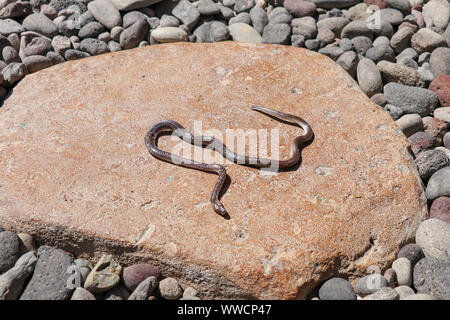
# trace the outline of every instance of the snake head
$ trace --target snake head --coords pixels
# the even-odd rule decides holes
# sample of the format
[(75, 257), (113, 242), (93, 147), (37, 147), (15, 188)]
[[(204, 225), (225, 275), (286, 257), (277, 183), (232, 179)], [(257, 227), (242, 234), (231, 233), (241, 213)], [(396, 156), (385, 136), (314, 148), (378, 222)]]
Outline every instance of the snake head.
[(218, 202), (214, 202), (212, 205), (215, 212), (222, 216), (227, 216), (228, 214), (225, 208), (222, 203)]

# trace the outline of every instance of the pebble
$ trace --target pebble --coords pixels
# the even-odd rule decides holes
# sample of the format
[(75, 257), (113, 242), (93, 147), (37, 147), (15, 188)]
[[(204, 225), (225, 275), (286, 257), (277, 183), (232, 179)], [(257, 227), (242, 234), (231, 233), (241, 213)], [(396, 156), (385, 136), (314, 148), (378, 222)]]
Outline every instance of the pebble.
[(200, 0), (197, 7), (201, 15), (213, 15), (218, 14), (220, 13), (220, 9), (219, 5), (211, 0)]
[(433, 174), (428, 182), (426, 189), (426, 195), (428, 200), (433, 200), (441, 196), (450, 196), (450, 167), (446, 167), (448, 168), (443, 168), (439, 170)]
[(82, 39), (87, 38), (95, 38), (105, 30), (104, 26), (98, 22), (91, 22), (82, 27), (78, 33), (78, 37)]
[(99, 260), (92, 270), (89, 274), (84, 284), (84, 288), (95, 294), (104, 292), (116, 286), (120, 279), (120, 275), (122, 271), (122, 267), (113, 259), (111, 255), (103, 255)]
[(118, 285), (107, 291), (103, 294), (103, 299), (106, 300), (128, 300), (130, 295), (130, 294), (127, 289), (120, 285)]
[(411, 38), (414, 33), (414, 31), (410, 28), (401, 28), (393, 35), (390, 41), (390, 44), (394, 51), (394, 52), (399, 53), (401, 52), (409, 46)]
[(238, 23), (238, 22), (242, 23), (251, 24), (251, 19), (250, 14), (246, 12), (243, 12), (234, 17), (229, 20), (228, 24), (231, 25), (234, 23)]
[(358, 36), (351, 39), (354, 48), (358, 54), (365, 55), (368, 49), (370, 49), (372, 46), (372, 40), (369, 38), (365, 36)]
[(381, 61), (376, 64), (378, 68), (381, 73), (384, 83), (389, 83), (394, 82), (403, 84), (407, 86), (418, 87), (423, 87), (425, 84), (417, 71), (413, 69), (403, 65), (386, 61)]
[(333, 8), (346, 8), (356, 4), (361, 1), (359, 0), (311, 0), (311, 2), (315, 3), (318, 8), (330, 9)]
[(429, 90), (431, 90), (437, 94), (439, 102), (442, 107), (450, 107), (450, 76), (446, 74), (440, 74), (432, 81), (429, 87)]
[(381, 75), (377, 67), (373, 61), (366, 58), (364, 58), (359, 61), (357, 68), (357, 79), (362, 91), (369, 97), (370, 97), (377, 93), (381, 93), (383, 86)]
[(150, 28), (149, 23), (145, 20), (139, 20), (129, 27), (123, 30), (120, 35), (119, 40), (120, 44), (123, 49), (129, 49), (137, 47), (139, 43), (145, 39), (146, 35)]
[(0, 232), (0, 274), (4, 273), (14, 266), (20, 255), (20, 240), (16, 234), (16, 233), (9, 231)]
[(172, 11), (172, 14), (191, 30), (197, 23), (198, 22), (200, 18), (200, 14), (197, 8), (192, 5), (188, 0), (182, 0), (178, 2), (178, 3)]
[(97, 39), (91, 38), (86, 38), (81, 41), (80, 45), (80, 49), (88, 53), (92, 56), (98, 55), (101, 54), (108, 52), (107, 44)]
[(109, 41), (108, 44), (108, 49), (110, 52), (114, 52), (121, 51), (122, 49), (122, 48), (118, 42), (114, 41)]
[[(431, 70), (436, 77), (440, 75), (446, 75), (450, 76), (450, 48), (442, 47), (435, 49), (432, 53), (430, 57), (430, 64)], [(447, 91), (449, 91), (450, 89), (449, 90), (447, 86)], [(448, 83), (449, 79), (448, 81), (447, 79), (447, 85)]]
[(447, 45), (443, 37), (439, 34), (430, 29), (424, 28), (416, 32), (411, 38), (411, 47), (416, 50), (418, 54), (426, 51), (431, 52), (438, 47), (445, 46)]
[(398, 285), (403, 285), (410, 286), (412, 282), (412, 268), (411, 263), (407, 258), (403, 257), (395, 260), (392, 264), (392, 269), (396, 272), (397, 280)]
[(403, 299), (401, 300), (440, 300), (438, 299), (432, 295), (426, 294), (413, 294), (415, 295), (410, 295), (406, 297)]
[(424, 5), (422, 11), (423, 17), (427, 28), (435, 27), (439, 30), (444, 30), (448, 26), (450, 18), (450, 4), (445, 0), (444, 1), (440, 0), (431, 0)]
[(111, 41), (111, 37), (109, 32), (104, 32), (100, 34), (99, 34), (97, 38), (99, 38), (97, 39), (106, 43), (109, 43), (107, 42)]
[(378, 93), (374, 95), (370, 98), (371, 101), (380, 106), (383, 107), (386, 105), (386, 99), (383, 93)]
[(136, 288), (129, 297), (128, 300), (146, 300), (152, 295), (156, 288), (158, 284), (158, 280), (153, 276), (151, 276), (142, 281)]
[(23, 20), (22, 24), (25, 29), (29, 31), (34, 31), (48, 37), (52, 38), (58, 34), (58, 27), (46, 16), (40, 13), (35, 13), (28, 16)]
[(71, 48), (72, 46), (70, 39), (64, 36), (60, 36), (58, 35), (53, 38), (51, 43), (52, 47), (56, 53), (61, 55), (64, 56), (65, 52)]
[(387, 286), (388, 285), (387, 281), (382, 275), (378, 274), (370, 274), (372, 275), (365, 276), (361, 278), (357, 281), (356, 288), (356, 293), (361, 296), (365, 296), (374, 293), (380, 289)]
[(295, 47), (305, 47), (305, 37), (301, 35), (292, 35), (291, 38), (291, 45)]
[(359, 62), (359, 58), (357, 54), (353, 51), (345, 51), (336, 61), (337, 65), (338, 64), (354, 78), (356, 77), (357, 65), (358, 67)]
[(17, 22), (13, 20), (8, 18), (9, 19), (0, 19), (0, 35), (7, 36), (13, 33), (19, 34), (25, 30), (23, 26)]
[(34, 238), (30, 235), (26, 233), (18, 233), (17, 235), (19, 239), (20, 247), (20, 255), (23, 255), (31, 251), (36, 252), (37, 248)]
[(405, 135), (407, 137), (408, 137), (417, 132), (423, 130), (423, 124), (421, 116), (418, 114), (406, 114), (401, 117), (397, 120), (395, 121)]
[[(326, 28), (330, 29), (334, 33), (336, 37), (340, 37), (343, 29), (346, 25), (350, 23), (350, 20), (344, 17), (329, 17), (331, 18), (326, 18), (318, 21), (317, 23), (317, 27), (320, 28)], [(341, 38), (344, 39), (346, 38)]]
[(191, 287), (187, 287), (186, 289), (185, 287), (182, 298), (186, 299), (191, 298), (198, 298), (198, 291), (195, 289)]
[(38, 260), (37, 260), (34, 272), (30, 280), (20, 298), (20, 300), (65, 300), (70, 298), (73, 290), (66, 287), (68, 282), (70, 275), (67, 271), (70, 266), (73, 262), (73, 258), (71, 254), (63, 250), (47, 246), (40, 246), (37, 252)]
[(400, 25), (403, 21), (404, 16), (401, 11), (393, 8), (385, 8), (380, 10), (379, 14), (380, 14), (381, 23), (383, 24), (385, 23), (389, 23), (394, 26)]
[(28, 75), (28, 71), (26, 67), (23, 63), (13, 62), (9, 64), (2, 70), (3, 77), (6, 85), (7, 86), (11, 86), (15, 83), (22, 79), (27, 73)]
[(32, 10), (31, 6), (29, 2), (20, 1), (16, 1), (7, 5), (7, 6), (0, 10), (0, 19), (11, 18), (16, 18), (14, 19), (22, 18), (32, 13)]
[(391, 268), (390, 268), (386, 270), (383, 276), (384, 276), (387, 282), (387, 285), (392, 288), (395, 288), (393, 287), (397, 286), (397, 276), (395, 270)]
[(28, 252), (20, 257), (12, 268), (0, 275), (0, 300), (15, 300), (19, 297), (22, 292), (24, 286), (30, 275), (33, 273), (37, 258), (34, 252)]
[(391, 61), (391, 62), (395, 60), (395, 54), (392, 48), (388, 45), (377, 45), (368, 49), (365, 54), (366, 58), (370, 59), (376, 63), (382, 60)]
[(388, 103), (401, 107), (405, 113), (419, 113), (422, 117), (431, 114), (438, 104), (438, 99), (436, 94), (432, 91), (427, 89), (404, 85), (399, 83), (391, 82), (384, 85), (383, 91)]
[(85, 289), (81, 287), (79, 287), (75, 289), (72, 295), (71, 300), (96, 300), (94, 295), (92, 293)]
[(322, 285), (319, 290), (319, 296), (320, 300), (356, 300), (356, 295), (352, 286), (348, 281), (342, 278), (331, 278)]
[(110, 30), (114, 27), (122, 24), (122, 19), (119, 11), (114, 5), (111, 0), (95, 0), (88, 3), (87, 7), (89, 11), (96, 20), (102, 24), (108, 29)]
[(373, 42), (373, 46), (380, 46), (378, 45), (390, 46), (390, 41), (388, 37), (382, 36), (378, 36)]
[(261, 35), (263, 31), (269, 20), (266, 12), (263, 8), (255, 7), (250, 10), (250, 13), (251, 23), (256, 30), (257, 30)]
[(434, 110), (434, 117), (439, 119), (447, 123), (447, 124), (450, 123), (450, 107), (442, 107)]
[[(418, 60), (419, 65), (422, 65), (424, 63), (429, 63), (430, 57), (431, 57), (431, 53), (427, 52), (425, 52), (421, 53), (418, 57), (417, 62)], [(412, 50), (416, 51), (415, 50), (411, 48), (411, 50)]]
[[(397, 63), (408, 67), (412, 69), (418, 70), (418, 64), (412, 59), (408, 57), (399, 57), (401, 58), (397, 58)], [(418, 72), (421, 79), (425, 81), (423, 76)], [(426, 76), (425, 78), (427, 78)]]
[(313, 2), (297, 0), (285, 0), (283, 3), (284, 8), (291, 14), (295, 17), (313, 16), (315, 14), (316, 10), (316, 6)]
[[(448, 262), (443, 262), (431, 257), (427, 257), (419, 261), (414, 268), (414, 273), (413, 277), (414, 281), (414, 286), (418, 293), (423, 294), (430, 294), (437, 298), (448, 300), (450, 299), (450, 282), (450, 270)], [(406, 297), (411, 298), (412, 296)]]
[(180, 21), (175, 17), (170, 15), (164, 14), (163, 14), (160, 20), (160, 27), (177, 27), (180, 25)]
[(231, 36), (234, 41), (242, 42), (255, 43), (262, 43), (262, 38), (261, 36), (256, 29), (246, 24), (242, 23), (236, 23), (228, 27)]
[(64, 56), (67, 61), (80, 59), (92, 56), (89, 53), (78, 50), (70, 49), (66, 51)]
[(340, 47), (336, 47), (328, 46), (329, 47), (325, 47), (318, 50), (318, 52), (325, 55), (334, 60), (337, 60), (344, 52)]
[[(416, 243), (422, 248), (426, 258), (434, 258), (441, 261), (446, 263), (450, 262), (450, 225), (444, 221), (437, 219), (429, 219), (422, 222), (416, 232)], [(447, 171), (450, 171), (450, 166)]]
[(341, 34), (341, 38), (349, 38), (351, 39), (358, 36), (364, 36), (369, 38), (372, 39), (372, 30), (369, 29), (366, 22), (358, 20), (349, 23), (343, 28)]
[(364, 297), (362, 300), (399, 300), (400, 296), (398, 292), (392, 288), (390, 287), (383, 287), (375, 292)]
[(385, 0), (386, 2), (389, 6), (390, 7), (397, 9), (403, 12), (403, 13), (407, 13), (410, 11), (411, 7), (410, 2), (407, 0)]
[(9, 42), (11, 46), (13, 46), (18, 52), (20, 45), (20, 37), (15, 33), (11, 33), (13, 34), (8, 35), (7, 39)]
[(449, 158), (447, 156), (444, 152), (439, 150), (434, 149), (432, 150), (427, 150), (419, 153), (416, 158), (416, 162), (420, 176), (423, 181), (427, 181), (434, 173), (444, 167), (449, 166), (450, 162)]
[(120, 39), (120, 35), (123, 31), (124, 30), (123, 27), (119, 26), (115, 26), (117, 27), (112, 28), (110, 32), (111, 38), (114, 41), (118, 42)]
[(292, 33), (296, 35), (301, 35), (305, 37), (305, 39), (312, 39), (316, 37), (318, 30), (315, 20), (311, 17), (305, 17), (301, 18), (297, 18), (291, 21)]
[(395, 288), (395, 289), (399, 295), (399, 299), (402, 300), (408, 296), (413, 295), (415, 294), (414, 290), (411, 287), (403, 285)]
[[(333, 32), (330, 29), (326, 28), (318, 28), (317, 37), (316, 35), (317, 39), (318, 39), (322, 41), (326, 44), (330, 44), (334, 42), (335, 40), (335, 36)], [(344, 50), (340, 45), (339, 47), (342, 51), (343, 54)]]
[(142, 12), (138, 11), (133, 11), (126, 13), (122, 18), (122, 27), (125, 29), (129, 27), (135, 23), (139, 21), (147, 20), (145, 15)]
[[(177, 27), (161, 27), (156, 29), (151, 32), (151, 37), (152, 35), (153, 39), (161, 43), (166, 43), (183, 41), (187, 41), (188, 39), (188, 34), (183, 30)], [(207, 24), (205, 24), (200, 27), (196, 29), (196, 35), (200, 34), (202, 29), (199, 29), (206, 25)], [(200, 42), (207, 42), (205, 41), (197, 41)], [(205, 40), (202, 38), (200, 38), (200, 40)], [(197, 40), (199, 39), (197, 35)], [(206, 28), (208, 27), (204, 27), (202, 28)]]
[(17, 51), (11, 46), (6, 46), (5, 48), (4, 46), (2, 53), (4, 62), (7, 64), (9, 64), (15, 62), (21, 62), (21, 59)]
[(425, 150), (431, 149), (433, 146), (433, 138), (429, 133), (421, 131), (419, 131), (407, 138), (411, 144), (411, 148), (415, 156), (416, 156), (421, 152)]
[(43, 37), (34, 37), (27, 45), (24, 49), (23, 52), (25, 56), (40, 55), (46, 56), (47, 52), (54, 50), (53, 49), (50, 39)]
[(179, 299), (182, 295), (182, 290), (178, 283), (176, 279), (168, 277), (159, 282), (159, 290), (162, 297), (163, 298), (167, 300), (174, 300)]
[[(343, 38), (345, 39), (340, 39), (339, 44), (339, 45), (344, 52), (349, 51), (353, 49), (353, 44), (351, 40), (349, 39)], [(325, 27), (319, 27), (319, 31), (320, 29), (324, 29), (331, 30)]]
[(412, 267), (414, 267), (419, 260), (424, 258), (425, 256), (421, 247), (417, 244), (413, 243), (410, 243), (401, 248), (399, 252), (398, 251), (397, 259), (405, 257), (407, 259), (411, 262)]
[(430, 210), (429, 218), (432, 219), (439, 219), (446, 222), (450, 224), (450, 197), (440, 197), (436, 199), (435, 199), (432, 203)]
[(434, 146), (438, 146), (442, 145), (443, 139), (444, 134), (448, 131), (447, 126), (447, 124), (443, 121), (437, 118), (433, 118), (433, 119), (429, 121), (426, 127), (425, 132), (427, 132), (431, 134), (433, 138), (434, 142)]
[(123, 273), (123, 282), (126, 288), (131, 291), (134, 291), (137, 287), (142, 281), (150, 277), (154, 277), (158, 280), (161, 276), (159, 269), (154, 266), (150, 264), (135, 264), (124, 268)]
[(430, 86), (428, 85), (433, 81), (435, 77), (431, 70), (429, 63), (423, 63), (417, 70), (420, 76), (425, 83), (426, 86)]

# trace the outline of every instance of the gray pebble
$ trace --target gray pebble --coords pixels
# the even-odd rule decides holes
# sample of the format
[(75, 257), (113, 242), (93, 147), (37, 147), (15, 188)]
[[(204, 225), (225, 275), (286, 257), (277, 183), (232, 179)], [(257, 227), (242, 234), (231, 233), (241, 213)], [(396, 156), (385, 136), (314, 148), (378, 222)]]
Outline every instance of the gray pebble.
[(19, 257), (20, 253), (20, 241), (16, 233), (9, 231), (0, 232), (0, 274), (4, 273), (14, 266)]
[(251, 24), (251, 19), (250, 14), (246, 12), (243, 12), (234, 17), (229, 20), (228, 24), (231, 25), (235, 23), (240, 23)]
[(318, 31), (316, 23), (313, 17), (304, 17), (302, 18), (296, 18), (291, 21), (292, 33), (296, 35), (301, 35), (305, 37), (305, 39), (314, 39), (316, 36)]
[(34, 31), (48, 37), (55, 37), (58, 33), (58, 27), (46, 16), (42, 14), (38, 13), (33, 13), (25, 18), (22, 24), (25, 29), (29, 31)]
[(291, 33), (291, 27), (287, 24), (283, 24), (279, 23), (281, 24), (270, 24), (266, 25), (263, 31), (262, 39), (263, 43), (276, 44), (286, 44), (289, 42)]
[(92, 293), (85, 289), (81, 287), (79, 287), (75, 289), (72, 295), (71, 300), (96, 300), (94, 295)]
[(148, 21), (142, 20), (137, 22), (131, 26), (123, 30), (120, 36), (120, 44), (123, 49), (129, 49), (137, 47), (139, 43), (145, 39), (146, 35), (150, 28)]
[(397, 106), (387, 103), (384, 107), (384, 108), (390, 115), (393, 120), (398, 120), (404, 113), (403, 109)]
[(172, 11), (172, 14), (180, 20), (184, 24), (190, 29), (191, 29), (196, 25), (200, 18), (200, 14), (197, 8), (192, 5), (189, 1), (185, 0), (181, 0)]
[(0, 19), (0, 35), (7, 36), (13, 33), (19, 34), (25, 30), (23, 26), (17, 22), (13, 20), (8, 18), (9, 19)]
[(384, 86), (384, 94), (388, 103), (398, 106), (406, 113), (417, 113), (422, 116), (426, 116), (433, 112), (438, 103), (437, 95), (431, 90), (415, 87), (403, 85), (398, 83), (391, 82)]
[(340, 278), (331, 278), (322, 285), (319, 290), (319, 296), (320, 300), (356, 300), (356, 296), (353, 288), (351, 284), (347, 280)]
[[(418, 262), (414, 268), (414, 273), (413, 277), (414, 281), (414, 286), (418, 293), (425, 294), (429, 294), (441, 299), (450, 300), (450, 291), (447, 289), (450, 288), (450, 267), (448, 262), (443, 262), (433, 258), (424, 258)], [(410, 296), (406, 298), (411, 298), (414, 296)]]
[(38, 258), (33, 275), (30, 280), (20, 298), (20, 300), (65, 300), (70, 298), (73, 290), (66, 287), (67, 282), (69, 279), (70, 275), (67, 271), (69, 267), (73, 262), (73, 257), (65, 251), (47, 246), (41, 246), (38, 250), (37, 254)]
[(371, 294), (364, 297), (363, 300), (399, 300), (400, 295), (397, 291), (390, 287), (384, 287)]
[(429, 180), (426, 189), (426, 196), (428, 200), (433, 200), (441, 196), (450, 196), (450, 167), (446, 167), (439, 170), (432, 175)]
[(372, 46), (372, 40), (369, 38), (365, 36), (358, 36), (351, 39), (354, 48), (358, 54), (365, 55), (368, 49), (370, 49)]
[(220, 9), (219, 5), (211, 0), (200, 0), (197, 7), (201, 15), (215, 15), (220, 13)]
[(64, 56), (67, 61), (74, 60), (82, 59), (83, 58), (89, 57), (91, 56), (89, 53), (78, 50), (70, 49), (65, 52)]
[(331, 47), (325, 47), (318, 50), (318, 52), (327, 56), (336, 61), (344, 52), (340, 47), (333, 47), (329, 46)]
[(393, 49), (388, 45), (377, 45), (375, 46), (370, 48), (366, 51), (365, 56), (376, 63), (383, 60), (390, 61), (394, 61), (395, 59), (395, 55)]
[(431, 70), (435, 77), (436, 77), (441, 74), (450, 75), (450, 48), (446, 48), (442, 47), (436, 49), (431, 53), (430, 60), (430, 64)]
[(5, 82), (7, 86), (11, 86), (15, 83), (22, 79), (27, 73), (28, 75), (28, 71), (26, 67), (23, 63), (13, 62), (9, 64), (2, 70), (3, 77)]
[(349, 38), (351, 39), (358, 36), (364, 36), (369, 38), (372, 39), (372, 30), (368, 28), (367, 23), (359, 20), (357, 20), (349, 23), (343, 28), (341, 34), (341, 38)]
[(423, 124), (421, 116), (418, 114), (407, 114), (402, 116), (402, 117), (395, 121), (405, 135), (407, 137), (408, 137), (417, 132), (423, 130), (424, 127)]
[(230, 33), (226, 25), (220, 22), (214, 21), (203, 24), (194, 31), (194, 35), (196, 36), (196, 42), (216, 42), (228, 40), (230, 36)]
[(108, 52), (107, 44), (97, 39), (91, 38), (86, 38), (88, 39), (83, 39), (80, 44), (80, 49), (88, 53), (92, 56), (98, 55), (101, 54)]
[(114, 27), (122, 24), (122, 19), (119, 10), (115, 6), (110, 0), (95, 0), (88, 3), (87, 7), (89, 11), (96, 20), (102, 24), (108, 29), (110, 30)]
[(418, 154), (416, 158), (416, 162), (420, 176), (421, 176), (422, 180), (427, 181), (434, 173), (442, 168), (449, 166), (450, 160), (447, 156), (444, 151), (433, 149), (435, 150), (427, 150), (422, 152)]
[(132, 11), (127, 13), (122, 17), (122, 27), (125, 29), (129, 27), (139, 21), (147, 20), (146, 15), (139, 11)]
[(158, 284), (156, 277), (148, 277), (148, 278), (142, 281), (132, 293), (129, 297), (128, 300), (146, 300), (152, 295)]
[(365, 296), (375, 292), (382, 288), (387, 286), (388, 285), (386, 280), (382, 275), (378, 274), (373, 274), (360, 278), (357, 282), (356, 289), (356, 293), (362, 296)]
[(353, 44), (351, 40), (351, 39), (344, 38), (339, 41), (339, 45), (343, 51), (349, 51), (353, 49)]
[(16, 262), (14, 266), (6, 272), (0, 275), (0, 300), (15, 300), (19, 297), (22, 292), (25, 283), (29, 277), (33, 272), (37, 259), (37, 258), (34, 252), (28, 252), (20, 257)]
[(255, 7), (250, 10), (250, 14), (251, 22), (254, 28), (261, 34), (262, 34), (264, 28), (267, 24), (269, 20), (265, 10), (259, 7)]
[(354, 78), (356, 77), (356, 72), (359, 61), (359, 58), (357, 54), (353, 51), (345, 51), (336, 61), (337, 65), (338, 64)]
[(87, 38), (95, 38), (105, 30), (104, 26), (98, 22), (90, 22), (80, 29), (79, 34), (78, 32), (78, 37), (82, 39)]
[(114, 41), (109, 41), (108, 44), (108, 48), (110, 52), (114, 52), (121, 51), (122, 49), (122, 48), (118, 42)]
[(160, 21), (160, 27), (177, 27), (180, 25), (180, 21), (175, 17), (171, 15), (164, 14), (161, 18)]

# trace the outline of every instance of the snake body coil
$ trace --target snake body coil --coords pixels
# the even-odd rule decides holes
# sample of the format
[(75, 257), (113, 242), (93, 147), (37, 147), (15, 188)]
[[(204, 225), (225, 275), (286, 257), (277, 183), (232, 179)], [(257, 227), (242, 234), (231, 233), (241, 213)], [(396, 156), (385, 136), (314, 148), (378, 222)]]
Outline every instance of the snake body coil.
[(292, 144), (290, 158), (283, 160), (278, 160), (250, 157), (237, 154), (225, 146), (220, 140), (213, 137), (205, 136), (195, 136), (188, 131), (180, 124), (171, 120), (163, 120), (158, 122), (149, 129), (145, 137), (145, 144), (152, 156), (161, 160), (169, 162), (173, 164), (185, 167), (192, 168), (207, 172), (218, 173), (218, 180), (211, 194), (211, 201), (214, 211), (223, 216), (228, 216), (227, 212), (225, 208), (218, 198), (226, 178), (226, 171), (223, 165), (203, 163), (181, 157), (171, 153), (162, 150), (157, 147), (157, 141), (159, 136), (164, 132), (170, 132), (193, 145), (211, 148), (220, 153), (228, 160), (234, 163), (256, 167), (267, 167), (288, 168), (298, 163), (300, 156), (300, 148), (309, 142), (313, 136), (313, 132), (309, 124), (301, 118), (260, 106), (252, 106), (251, 109), (282, 120), (296, 123), (303, 129), (304, 134), (295, 138)]

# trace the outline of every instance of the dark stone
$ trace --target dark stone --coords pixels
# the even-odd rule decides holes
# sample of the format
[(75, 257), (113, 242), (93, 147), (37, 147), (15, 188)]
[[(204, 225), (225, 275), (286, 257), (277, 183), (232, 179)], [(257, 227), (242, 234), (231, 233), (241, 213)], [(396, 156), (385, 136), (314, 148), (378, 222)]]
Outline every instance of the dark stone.
[(328, 280), (323, 284), (319, 290), (319, 296), (320, 300), (356, 300), (356, 295), (352, 286), (347, 280), (340, 278), (333, 278)]
[(408, 259), (411, 263), (412, 267), (414, 267), (417, 262), (425, 257), (421, 247), (414, 243), (410, 243), (412, 244), (408, 244), (401, 248), (397, 256), (397, 259), (400, 258), (404, 257)]
[(20, 240), (14, 232), (8, 231), (0, 232), (0, 274), (4, 273), (13, 267), (18, 259), (20, 254)]
[(20, 300), (65, 300), (70, 298), (73, 290), (66, 287), (71, 274), (67, 273), (68, 269), (72, 264), (74, 260), (72, 255), (65, 251), (47, 246), (41, 246), (37, 251), (38, 258), (33, 275), (20, 298)]

